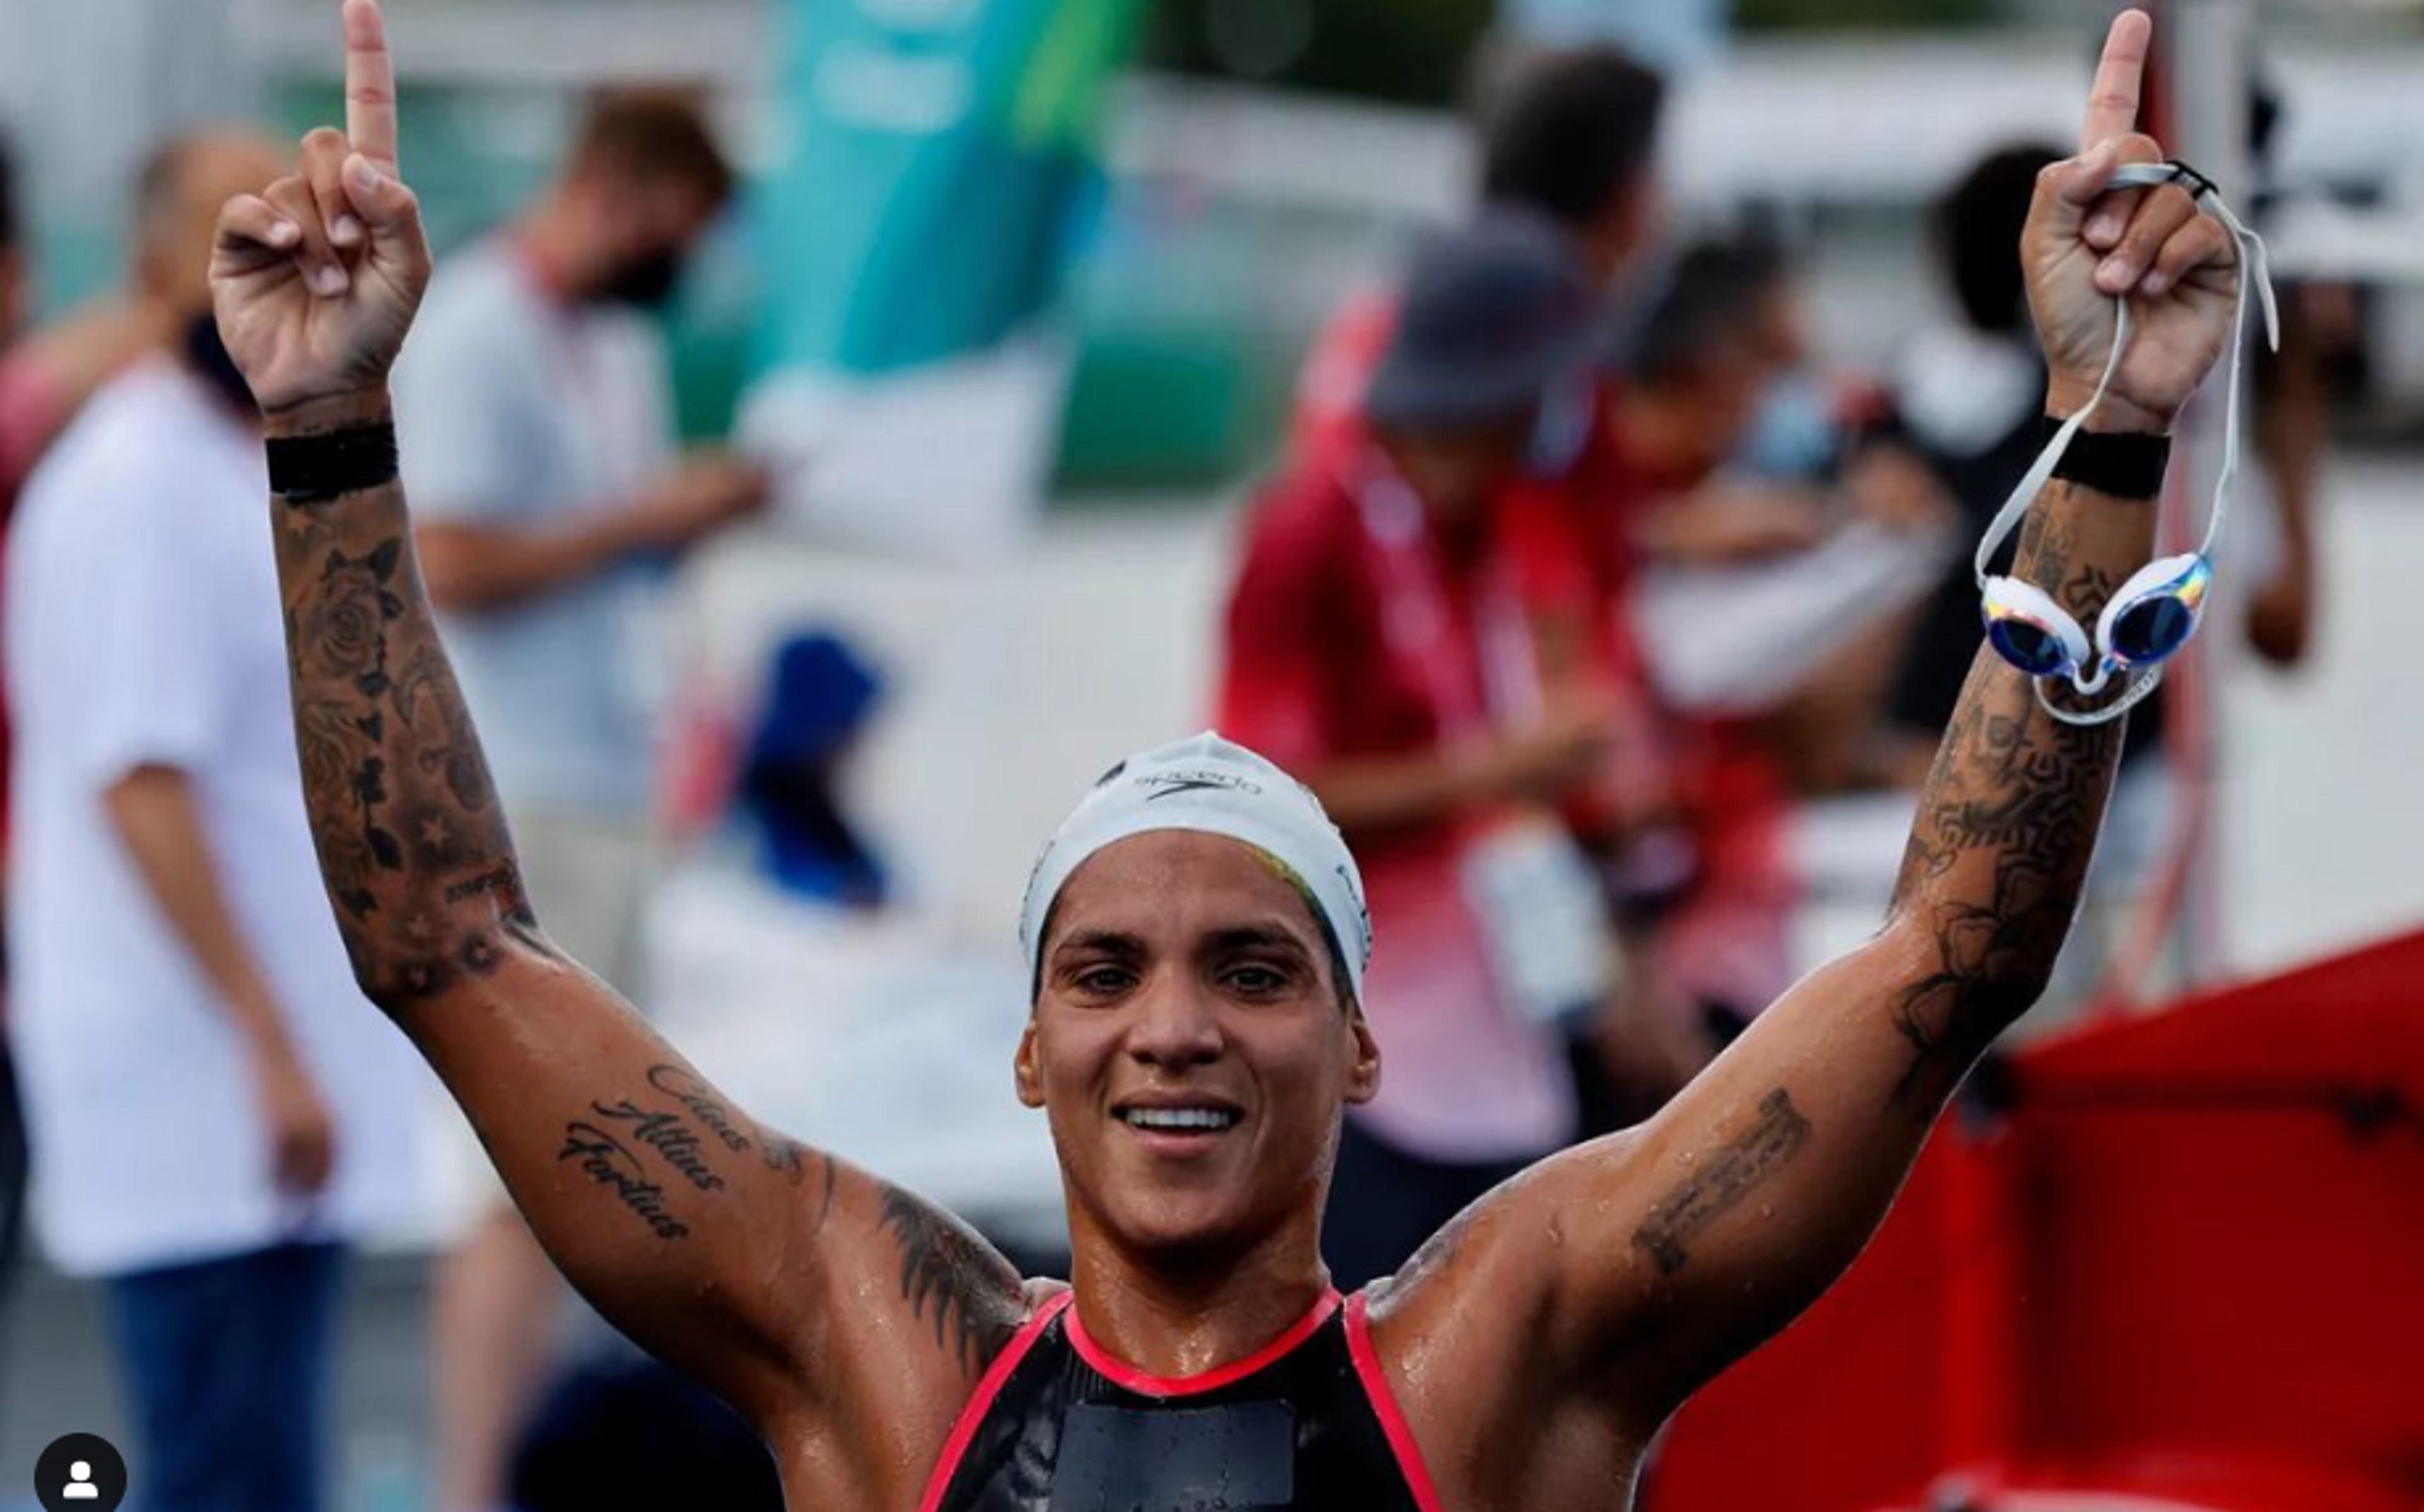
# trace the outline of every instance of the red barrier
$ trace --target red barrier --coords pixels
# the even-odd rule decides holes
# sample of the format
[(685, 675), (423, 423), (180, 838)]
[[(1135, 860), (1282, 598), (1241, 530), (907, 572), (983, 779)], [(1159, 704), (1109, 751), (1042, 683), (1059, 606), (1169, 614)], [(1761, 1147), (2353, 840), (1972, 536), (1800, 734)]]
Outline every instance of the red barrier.
[(2148, 1017), (2097, 1023), (2017, 1053), (2004, 1116), (1948, 1118), (1877, 1240), (1840, 1285), (1794, 1327), (1703, 1393), (1676, 1419), (1644, 1490), (1647, 1512), (1860, 1512), (1943, 1505), (2017, 1512), (2416, 1512), (2424, 1504), (2424, 933), (2268, 980), (2199, 996)]

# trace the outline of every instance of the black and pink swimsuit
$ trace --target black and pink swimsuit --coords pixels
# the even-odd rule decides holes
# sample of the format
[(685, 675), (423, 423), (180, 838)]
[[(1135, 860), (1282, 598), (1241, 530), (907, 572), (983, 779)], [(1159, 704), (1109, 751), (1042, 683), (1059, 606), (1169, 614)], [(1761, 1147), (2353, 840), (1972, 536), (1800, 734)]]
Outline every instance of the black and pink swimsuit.
[(920, 1512), (1440, 1512), (1440, 1504), (1374, 1353), (1362, 1294), (1347, 1300), (1332, 1290), (1300, 1322), (1254, 1356), (1201, 1375), (1177, 1379), (1152, 1377), (1114, 1360), (1088, 1338), (1065, 1291), (1040, 1308), (995, 1361), (956, 1424), (920, 1504)]

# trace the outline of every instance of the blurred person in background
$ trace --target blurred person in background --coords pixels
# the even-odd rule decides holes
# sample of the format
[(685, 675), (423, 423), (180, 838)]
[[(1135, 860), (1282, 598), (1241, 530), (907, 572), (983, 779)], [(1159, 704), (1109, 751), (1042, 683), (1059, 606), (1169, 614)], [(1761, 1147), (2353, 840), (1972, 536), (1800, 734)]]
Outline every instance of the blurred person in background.
[(1482, 206), (1525, 211), (1554, 222), (1571, 237), (1587, 279), (1603, 294), (1617, 289), (1654, 233), (1661, 209), (1655, 158), (1667, 91), (1662, 76), (1616, 46), (1594, 45), (1544, 55), (1512, 77), (1496, 99), (1485, 104), (1481, 126), (1482, 175), (1478, 196)]
[[(1481, 115), (1481, 206), (1528, 213), (1562, 229), (1591, 284), (1603, 293), (1617, 295), (1654, 232), (1660, 212), (1655, 153), (1666, 91), (1663, 78), (1614, 46), (1595, 45), (1542, 55), (1515, 70)], [(1358, 445), (1364, 395), (1398, 317), (1396, 292), (1374, 291), (1348, 300), (1317, 336), (1301, 373), (1291, 426), (1291, 449), (1308, 451)]]
[(1810, 491), (1765, 480), (1732, 480), (1719, 475), (1749, 442), (1767, 398), (1807, 355), (1801, 313), (1782, 252), (1767, 241), (1748, 236), (1711, 236), (1691, 242), (1675, 251), (1646, 300), (1615, 372), (1601, 387), (1598, 422), (1566, 498), (1587, 518), (1594, 552), (1610, 585), (1626, 585), (1645, 559), (1685, 565), (1721, 564), (1785, 553), (1815, 544), (1826, 533), (1822, 502)]
[[(2257, 444), (2272, 488), (2263, 573), (2247, 600), (2245, 633), (2255, 654), (2275, 668), (2293, 669), (2304, 663), (2313, 635), (2317, 577), (2315, 533), (2322, 469), (2329, 444), (2334, 369), (2360, 341), (2361, 318), (2352, 288), (2341, 283), (2299, 280), (2280, 287), (2280, 339), (2277, 350), (2256, 349)], [(2248, 108), (2250, 164), (2258, 186), (2251, 206), (2260, 228), (2285, 197), (2277, 186), (2275, 154), (2286, 107), (2269, 81), (2260, 72), (2251, 77)]]
[[(453, 258), (431, 290), (410, 351), (396, 372), (396, 406), (423, 444), (412, 459), (419, 550), (471, 706), (483, 716), (497, 780), (521, 844), (526, 883), (571, 949), (628, 994), (637, 992), (639, 924), (649, 870), (656, 734), (644, 685), (643, 612), (662, 563), (757, 513), (770, 497), (767, 475), (726, 453), (677, 454), (664, 338), (649, 317), (676, 294), (684, 262), (730, 199), (734, 175), (694, 103), (676, 92), (603, 93), (592, 102), (562, 172), (509, 229)], [(434, 1325), (440, 1493), (444, 1512), (488, 1512), (501, 1504), (506, 1456), (546, 1370), (562, 1288), (466, 1133), (457, 1161), (480, 1214), (440, 1270)]]
[[(162, 346), (170, 325), (161, 302), (145, 293), (142, 279), (128, 293), (97, 303), (46, 330), (26, 333), (35, 279), (25, 240), (15, 158), (5, 141), (0, 141), (0, 532), (5, 532), (26, 477), (57, 435), (100, 386), (136, 358)], [(12, 1053), (7, 1036), (0, 1034), (0, 1285), (13, 1275), (20, 1251), (27, 1154)], [(0, 687), (0, 814), (6, 811), (8, 773), (6, 689)], [(5, 978), (5, 940), (0, 940), (0, 978)], [(0, 826), (0, 851), (5, 851), (6, 831)]]
[[(1780, 477), (1750, 468), (1784, 392), (1808, 364), (1804, 323), (1789, 264), (1775, 245), (1753, 235), (1704, 236), (1676, 250), (1628, 331), (1623, 352), (1580, 399), (1587, 423), (1570, 465), (1523, 478), (1503, 504), (1535, 636), (1551, 684), (1596, 687), (1629, 709), (1621, 761), (1567, 819), (1599, 863), (1628, 945), (1624, 1011), (1591, 1023), (1575, 1062), (1587, 1133), (1627, 1126), (1655, 1107), (1791, 980), (1790, 918), (1797, 897), (1784, 845), (1791, 800), (1863, 742), (1906, 617), (1874, 611), (1833, 583), (1844, 550), (1905, 551), (1901, 538), (1941, 529), (1926, 478), (1871, 454), (1837, 457), (1831, 413), (1816, 413), (1818, 454)], [(1750, 693), (1736, 704), (1694, 700), (1713, 650), (1741, 664), (1723, 674)]]
[[(1922, 457), (1960, 511), (1963, 538), (1977, 539), (2045, 440), (2039, 401), (2044, 370), (2029, 318), (2023, 272), (2009, 251), (2029, 210), (2038, 172), (2065, 155), (2051, 144), (2017, 143), (1987, 152), (1960, 177), (1936, 206), (1930, 239), (1939, 273), (1952, 297), (1954, 316), (1927, 324), (1906, 343), (1890, 376), (1885, 434)], [(1955, 703), (1981, 629), (1974, 566), (1965, 558), (1949, 563), (1902, 658), (1886, 709), (1884, 767), (1903, 786), (1918, 787)], [(2161, 726), (2160, 711), (2150, 706), (2130, 722), (2132, 754)]]
[[(40, 1233), (62, 1270), (102, 1278), (137, 1430), (144, 1504), (155, 1512), (307, 1512), (321, 1505), (337, 1329), (349, 1241), (408, 1215), (415, 1183), (410, 1060), (391, 1034), (366, 1033), (346, 952), (327, 916), (303, 808), (281, 619), (257, 506), (265, 474), (257, 410), (217, 336), (206, 277), (218, 208), (279, 174), (277, 149), (248, 136), (211, 134), (169, 144), (144, 168), (135, 212), (138, 295), (175, 321), (176, 350), (135, 364), (93, 396), (35, 474), (23, 495), (7, 561), (7, 669), (17, 718), (8, 909), (15, 971), (11, 1009), (34, 1142)], [(337, 642), (377, 634), (372, 565), (356, 564), (344, 597), (316, 618)], [(375, 850), (407, 843), (377, 832)]]
[(1799, 361), (1804, 342), (1780, 259), (1762, 243), (1706, 240), (1675, 250), (1621, 324), (1621, 349), (1613, 359), (1557, 395), (1529, 466), (1507, 487), (1498, 506), (1544, 677), (1552, 688), (1613, 703), (1623, 714), (1595, 781), (1562, 803), (1564, 820), (1598, 865), (1626, 946), (1623, 993), (1601, 1014), (1576, 1023), (1572, 1058), (1586, 1134), (1626, 1126), (1657, 1107), (1714, 1049), (1666, 968), (1657, 943), (1681, 899), (1720, 897), (1729, 876), (1775, 881), (1761, 841), (1773, 830), (1774, 790), (1762, 768), (1723, 760), (1711, 732), (1670, 708), (1636, 622), (1639, 580), (1646, 563), (1726, 560), (1804, 549), (1821, 535), (1820, 508), (1803, 490), (1769, 486), (1710, 488), (1707, 482), (1739, 447), (1778, 375)]
[[(1386, 1275), (1470, 1201), (1573, 1137), (1575, 1100), (1554, 1011), (1595, 1002), (1609, 933), (1594, 881), (1553, 816), (1560, 800), (1591, 785), (1616, 734), (1619, 711), (1598, 688), (1547, 694), (1495, 506), (1523, 465), (1544, 400), (1587, 367), (1604, 340), (1598, 291), (1568, 235), (1535, 217), (1502, 211), (1427, 243), (1416, 260), (1387, 352), (1368, 387), (1357, 445), (1301, 453), (1255, 505), (1228, 605), (1217, 722), (1222, 730), (1305, 780), (1356, 849), (1380, 939), (1369, 990), (1391, 1071), (1376, 1101), (1348, 1117), (1325, 1231), (1324, 1255), (1342, 1286)], [(1584, 1000), (1542, 1003), (1543, 991)], [(1527, 934), (1545, 920), (1555, 938)]]
[[(1664, 78), (1620, 47), (1597, 42), (1555, 50), (1512, 49), (1487, 81), (1479, 117), (1480, 201), (1484, 211), (1535, 216), (1561, 236), (1596, 297), (1612, 307), (1603, 314), (1614, 344), (1639, 297), (1640, 263), (1655, 234), (1661, 211), (1656, 153), (1667, 90)], [(1630, 889), (1664, 891), (1688, 863), (1652, 836), (1635, 836), (1669, 806), (1669, 778), (1646, 712), (1646, 685), (1629, 633), (1608, 616), (1609, 598), (1587, 597), (1583, 613), (1534, 615), (1541, 674), (1564, 708), (1594, 708), (1598, 756), (1580, 761), (1562, 803), (1574, 832), (1599, 850), (1626, 854)], [(1295, 456), (1353, 455), (1367, 443), (1364, 399), (1399, 320), (1399, 295), (1394, 288), (1351, 298), (1316, 339), (1299, 385), (1289, 449)], [(1591, 1043), (1575, 1051), (1592, 1102), (1604, 1059), (1618, 1081), (1643, 1089), (1628, 1101), (1653, 1104), (1674, 1088), (1693, 1052), (1686, 1046), (1639, 1044), (1640, 1015), (1614, 1011), (1571, 1025)], [(1504, 492), (1555, 498), (1580, 485), (1571, 477), (1597, 397), (1596, 385), (1579, 376), (1548, 393), (1523, 465), (1504, 479)], [(1506, 549), (1543, 583), (1524, 583), (1520, 594), (1537, 607), (1546, 597), (1570, 605), (1576, 565), (1560, 503), (1528, 517), (1516, 505)], [(1394, 1251), (1383, 1242), (1370, 1260)]]
[[(153, 290), (154, 280), (138, 273), (124, 291), (98, 299), (46, 327), (28, 329), (35, 278), (25, 240), (15, 160), (5, 142), (0, 142), (0, 530), (5, 528), (25, 480), (51, 444), (95, 391), (135, 359), (165, 348), (177, 336), (175, 316)], [(6, 740), (5, 690), (0, 690), (0, 740)], [(0, 800), (6, 797), (7, 762), (0, 754)]]
[(1810, 374), (1806, 317), (1791, 262), (1778, 246), (1760, 235), (1736, 233), (1701, 237), (1679, 248), (1635, 324), (1619, 367), (1603, 391), (1594, 463), (1603, 470), (1581, 479), (1572, 491), (1577, 506), (1593, 515), (1594, 549), (1608, 556), (1618, 578), (1645, 559), (1677, 565), (1721, 565), (1783, 557), (1817, 545), (1850, 518), (1873, 518), (1902, 528), (1923, 526), (1934, 518), (1934, 496), (1866, 470), (1867, 456), (1844, 446), (1843, 413), (1850, 401)]
[(98, 388), (136, 358), (163, 348), (178, 336), (173, 314), (140, 276), (122, 293), (102, 297), (52, 325), (28, 330), (34, 274), (24, 247), (13, 161), (0, 143), (0, 520), (42, 453)]
[(1924, 465), (1902, 446), (1854, 431), (1858, 393), (1811, 372), (1800, 294), (1782, 250), (1758, 235), (1703, 238), (1682, 250), (1638, 328), (1620, 380), (1606, 391), (1598, 456), (1586, 455), (1578, 495), (1600, 513), (1601, 549), (1659, 570), (1664, 586), (1712, 590), (1682, 601), (1723, 626), (1666, 625), (1656, 638), (1669, 652), (1739, 637), (1740, 676), (1725, 677), (1694, 701), (1722, 708), (1773, 764), (1786, 791), (1804, 798), (1834, 794), (1864, 784), (1880, 709), (1909, 629), (1911, 591), (1890, 595), (1845, 558), (1884, 567), (1952, 555), (1953, 509)]

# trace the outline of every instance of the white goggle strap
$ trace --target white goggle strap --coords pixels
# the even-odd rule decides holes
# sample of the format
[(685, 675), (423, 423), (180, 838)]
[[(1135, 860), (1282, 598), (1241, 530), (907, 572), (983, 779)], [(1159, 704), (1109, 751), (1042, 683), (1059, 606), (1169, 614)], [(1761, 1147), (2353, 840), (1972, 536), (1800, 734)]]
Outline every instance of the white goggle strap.
[(2266, 248), (2260, 237), (2236, 215), (2209, 184), (2198, 189), (2198, 201), (2214, 215), (2237, 244), (2241, 264), (2229, 351), (2230, 370), (2226, 397), (2223, 456), (2206, 533), (2197, 553), (2209, 559), (2226, 517), (2241, 453), (2242, 373), (2245, 365), (2246, 321), (2251, 285), (2263, 310), (2268, 349), (2277, 352), (2279, 345), (2278, 313)]
[(2116, 326), (2113, 345), (2092, 398), (2062, 424), (2012, 491), (1983, 535), (1975, 558), (1975, 573), (1982, 589), (1988, 579), (1991, 560), (2039, 494), (2045, 489), (2070, 442), (2102, 401), (2118, 368), (2127, 344), (2129, 318), (2126, 300), (2116, 299)]
[(2116, 720), (2155, 692), (2162, 680), (2164, 664), (2135, 669), (2129, 674), (2122, 692), (2111, 702), (2087, 710), (2072, 711), (2059, 708), (2051, 700), (2046, 689), (2047, 678), (2032, 679), (2038, 704), (2050, 717), (2063, 724), (2083, 727), (2099, 725)]

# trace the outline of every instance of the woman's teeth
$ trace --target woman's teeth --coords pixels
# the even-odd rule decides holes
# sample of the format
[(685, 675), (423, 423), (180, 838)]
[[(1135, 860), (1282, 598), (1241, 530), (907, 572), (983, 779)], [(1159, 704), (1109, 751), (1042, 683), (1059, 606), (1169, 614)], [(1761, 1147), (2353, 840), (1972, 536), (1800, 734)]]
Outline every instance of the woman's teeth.
[(1231, 1126), (1237, 1122), (1237, 1115), (1231, 1111), (1207, 1108), (1131, 1108), (1123, 1112), (1122, 1119), (1131, 1126), (1141, 1129), (1186, 1131), (1218, 1131)]

